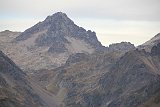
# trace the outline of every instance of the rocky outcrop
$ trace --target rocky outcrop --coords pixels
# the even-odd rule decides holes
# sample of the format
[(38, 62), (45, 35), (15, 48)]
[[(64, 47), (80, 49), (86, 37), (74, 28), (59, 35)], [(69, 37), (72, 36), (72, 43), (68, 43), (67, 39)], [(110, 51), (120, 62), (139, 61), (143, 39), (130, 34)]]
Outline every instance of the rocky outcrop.
[(120, 51), (124, 52), (124, 53), (135, 49), (135, 48), (134, 44), (132, 44), (129, 42), (120, 42), (122, 43), (117, 43), (109, 45), (109, 49), (107, 49), (111, 52), (116, 51)]

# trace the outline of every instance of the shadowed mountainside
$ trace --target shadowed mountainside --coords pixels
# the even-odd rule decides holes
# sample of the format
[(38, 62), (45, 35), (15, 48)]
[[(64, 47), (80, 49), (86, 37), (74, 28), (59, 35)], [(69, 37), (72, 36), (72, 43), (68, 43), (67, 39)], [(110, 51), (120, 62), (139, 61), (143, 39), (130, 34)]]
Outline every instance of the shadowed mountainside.
[(38, 107), (57, 107), (57, 102), (56, 104), (54, 96), (51, 97), (51, 96), (40, 87), (39, 87), (22, 71), (16, 66), (14, 62), (13, 62), (5, 55), (0, 51), (0, 107)]
[(39, 97), (32, 89), (29, 84), (29, 83), (26, 79), (26, 74), (23, 73), (11, 60), (0, 51), (0, 107), (20, 107), (31, 106), (44, 107), (43, 102)]
[(65, 65), (56, 69), (51, 72), (55, 72), (45, 76), (48, 78), (50, 78), (45, 87), (48, 91), (54, 94), (61, 99), (63, 107), (135, 107), (139, 106), (142, 107), (145, 105), (150, 105), (150, 107), (155, 107), (160, 105), (159, 95), (160, 85), (160, 71), (159, 73), (160, 65), (159, 67), (160, 62), (160, 58), (159, 54), (153, 55), (152, 53), (148, 53), (143, 50), (134, 50), (124, 54), (116, 52), (112, 53), (97, 53), (92, 55), (82, 54), (77, 54), (70, 56)]

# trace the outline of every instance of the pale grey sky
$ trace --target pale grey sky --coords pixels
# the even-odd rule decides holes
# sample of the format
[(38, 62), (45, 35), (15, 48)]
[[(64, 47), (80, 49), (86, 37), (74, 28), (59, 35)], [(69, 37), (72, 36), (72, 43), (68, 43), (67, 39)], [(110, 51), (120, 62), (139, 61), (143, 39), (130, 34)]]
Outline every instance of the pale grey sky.
[(47, 16), (59, 11), (66, 13), (76, 24), (83, 27), (88, 30), (92, 30), (96, 32), (98, 38), (105, 46), (115, 42), (128, 41), (137, 45), (141, 44), (155, 35), (160, 32), (160, 0), (0, 0), (0, 31), (8, 29), (15, 31), (23, 31), (28, 28), (32, 26), (38, 22), (44, 20)]

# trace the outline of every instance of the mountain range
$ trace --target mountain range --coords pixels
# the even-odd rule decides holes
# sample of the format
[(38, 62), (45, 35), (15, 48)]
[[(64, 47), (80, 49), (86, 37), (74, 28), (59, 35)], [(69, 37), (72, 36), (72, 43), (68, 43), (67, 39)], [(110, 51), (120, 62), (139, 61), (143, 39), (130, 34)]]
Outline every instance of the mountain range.
[(0, 51), (0, 57), (0, 107), (43, 107), (160, 107), (160, 34), (158, 34), (150, 40), (143, 44), (136, 47), (129, 42), (124, 42), (112, 44), (107, 47), (103, 46), (98, 40), (95, 32), (90, 30), (86, 30), (83, 28), (76, 25), (65, 13), (58, 12), (48, 17), (43, 21), (22, 32), (13, 32), (8, 30), (0, 32)]

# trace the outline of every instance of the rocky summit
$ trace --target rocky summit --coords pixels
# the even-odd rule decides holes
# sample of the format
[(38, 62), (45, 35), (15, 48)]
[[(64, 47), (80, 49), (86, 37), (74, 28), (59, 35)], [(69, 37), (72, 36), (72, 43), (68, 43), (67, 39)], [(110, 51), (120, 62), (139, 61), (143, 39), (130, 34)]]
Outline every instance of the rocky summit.
[(37, 38), (35, 40), (35, 45), (40, 46), (50, 46), (51, 49), (52, 47), (52, 52), (57, 52), (58, 48), (62, 50), (61, 52), (67, 51), (67, 46), (66, 48), (65, 44), (71, 44), (72, 41), (67, 39), (69, 39), (71, 38), (83, 40), (85, 42), (93, 48), (97, 49), (97, 50), (102, 47), (101, 43), (98, 41), (96, 36), (95, 32), (89, 31), (91, 30), (86, 31), (85, 29), (74, 24), (74, 22), (70, 19), (69, 19), (65, 13), (59, 12), (52, 15), (53, 16), (48, 16), (44, 21), (39, 23), (32, 27), (28, 29), (19, 35), (15, 40), (19, 41), (23, 41), (28, 39), (34, 36), (33, 35), (33, 34), (38, 33), (44, 31), (46, 32), (44, 32), (39, 34)]
[[(76, 25), (72, 20), (68, 18), (66, 14), (61, 12), (59, 12), (47, 17), (44, 21), (38, 23), (32, 27), (19, 34), (18, 34), (12, 38), (12, 40), (6, 37), (5, 41), (2, 41), (6, 44), (0, 43), (0, 46), (5, 53), (11, 58), (23, 69), (27, 71), (43, 69), (45, 68), (48, 69), (52, 69), (60, 66), (65, 63), (65, 62), (69, 56), (69, 55), (77, 53), (88, 53), (90, 54), (96, 51), (102, 51), (106, 49), (106, 48), (101, 45), (96, 36), (96, 33), (91, 31), (91, 30), (86, 31), (85, 29)], [(2, 38), (1, 34), (5, 35), (4, 31), (3, 33), (0, 33), (0, 38)], [(6, 35), (8, 35), (7, 32)]]

